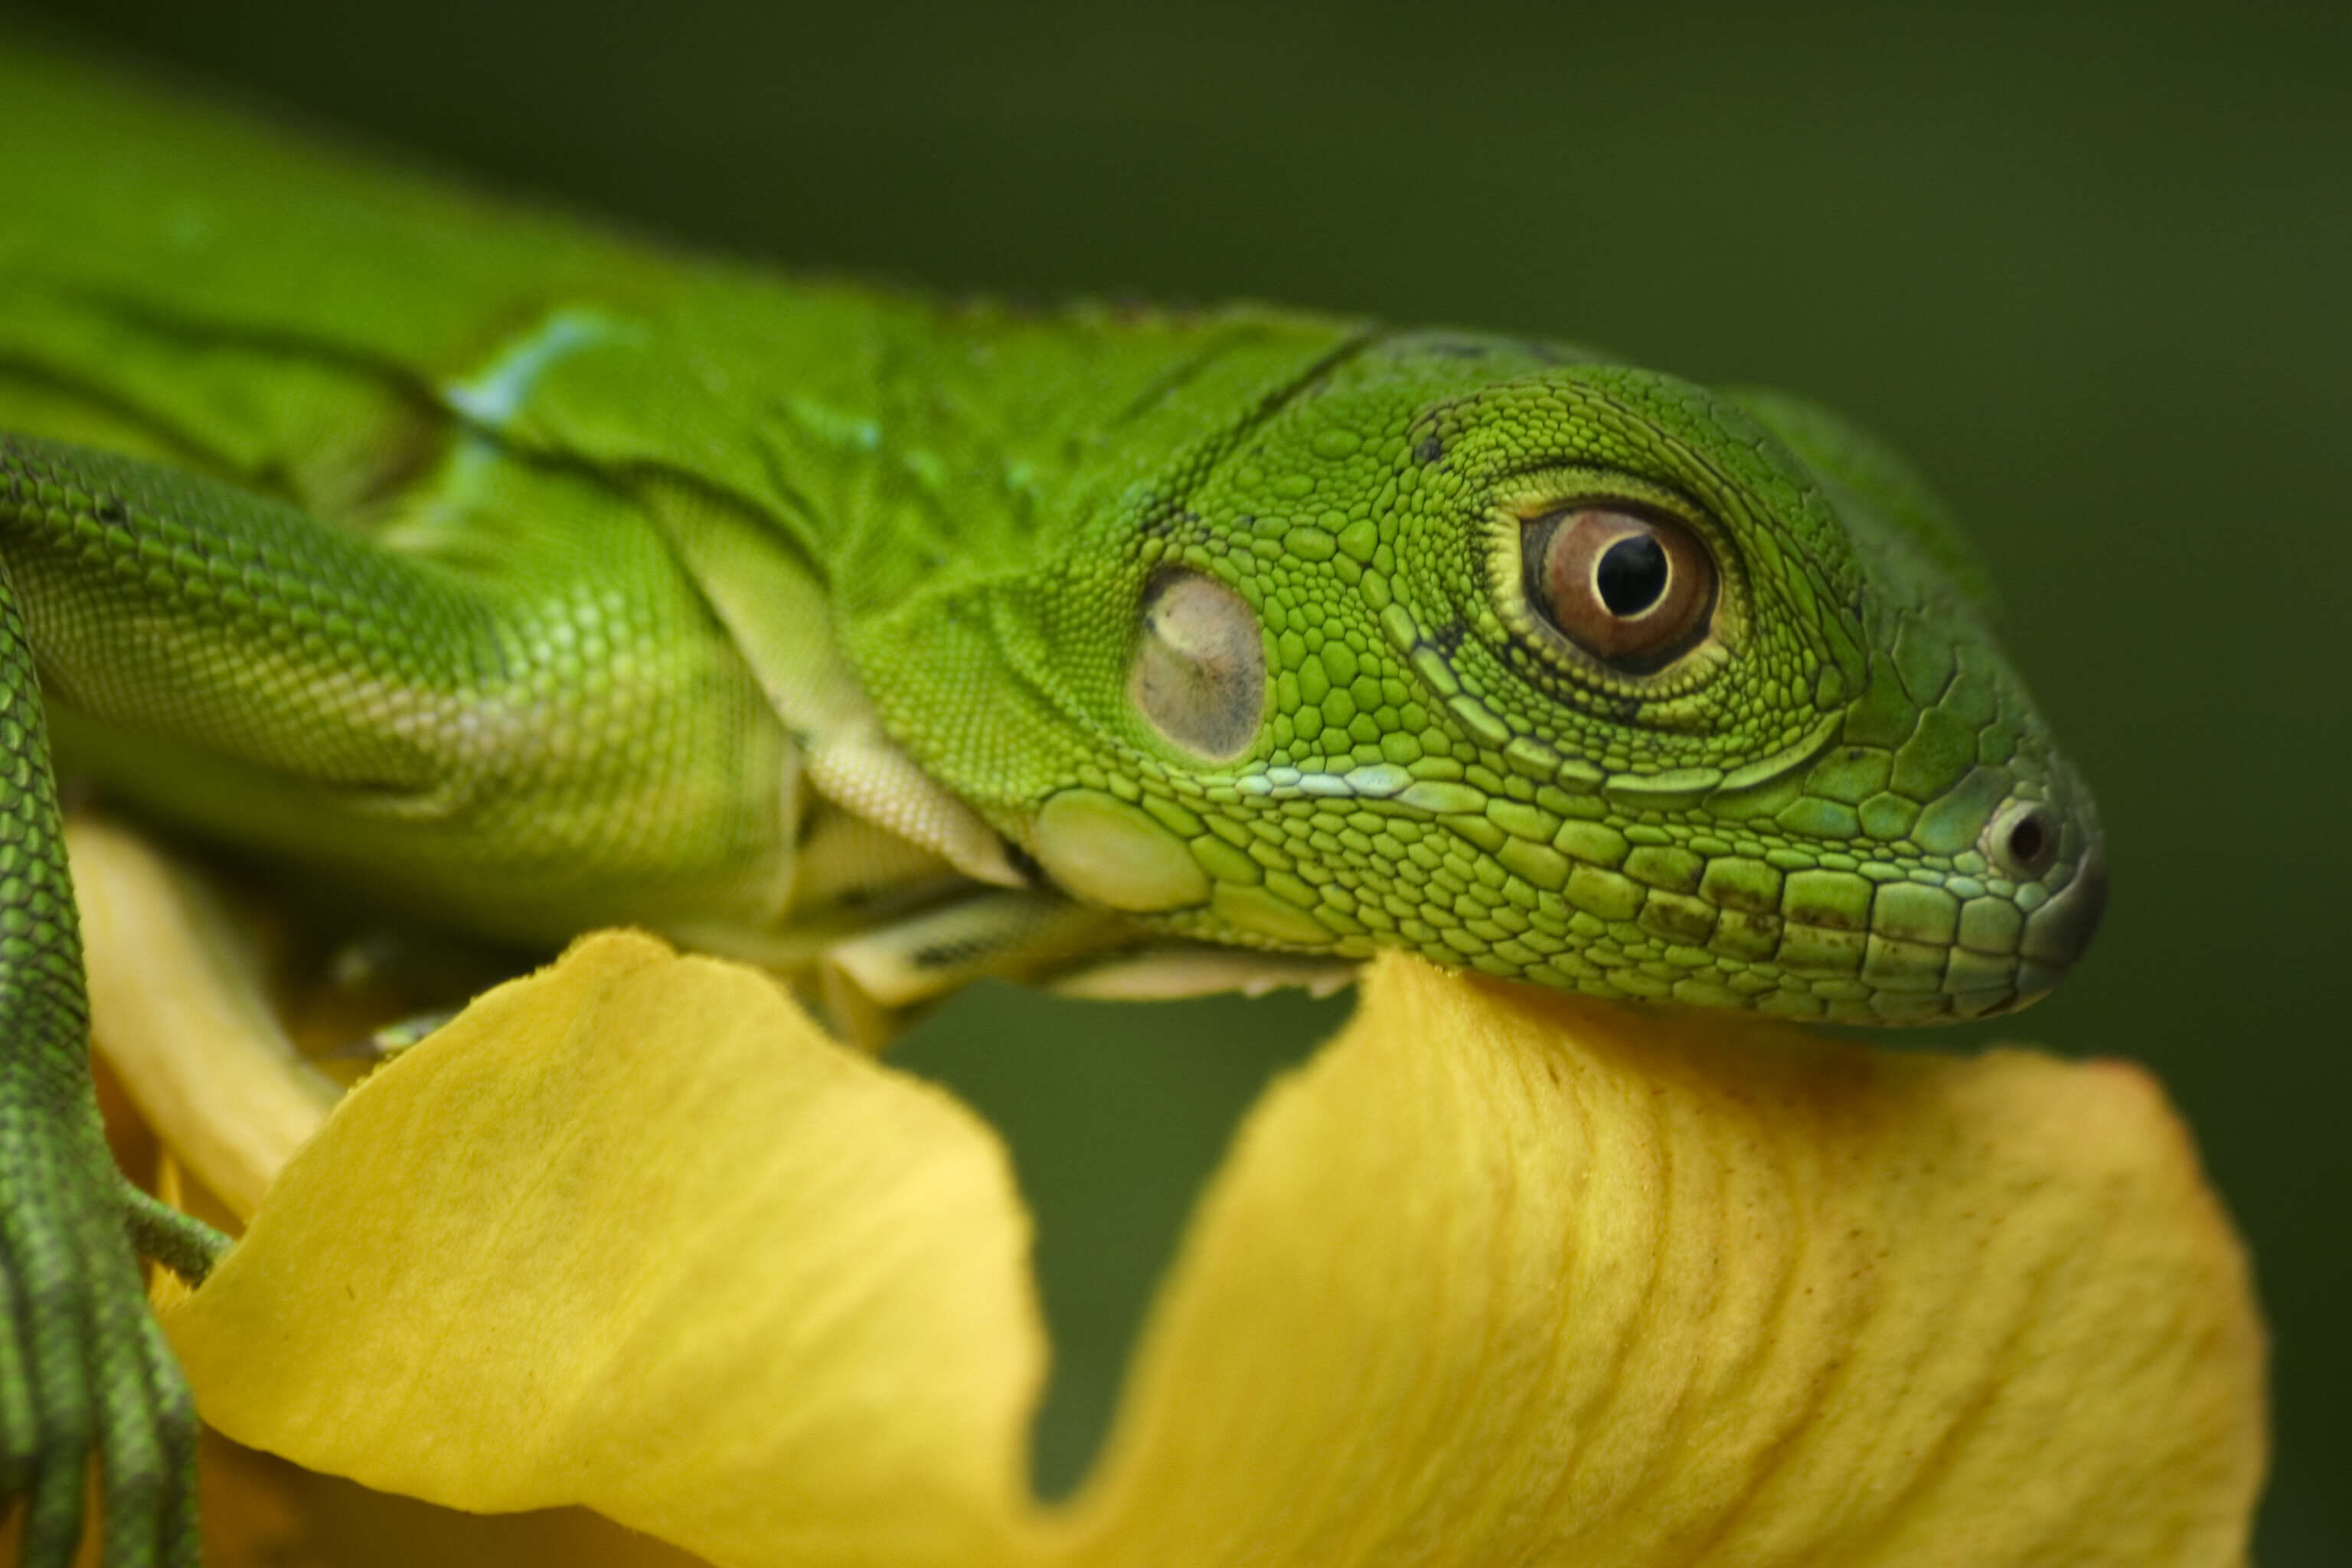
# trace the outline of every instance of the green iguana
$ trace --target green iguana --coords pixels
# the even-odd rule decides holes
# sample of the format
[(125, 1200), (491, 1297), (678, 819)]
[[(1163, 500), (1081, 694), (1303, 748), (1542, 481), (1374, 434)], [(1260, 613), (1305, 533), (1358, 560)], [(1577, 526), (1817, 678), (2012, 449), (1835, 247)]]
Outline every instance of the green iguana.
[(1386, 945), (1533, 984), (1801, 1018), (1922, 1023), (2000, 1013), (2047, 991), (2089, 941), (2105, 884), (2094, 805), (1987, 629), (1984, 579), (1942, 513), (1897, 458), (1838, 418), (1781, 393), (1706, 388), (1563, 344), (1244, 307), (1184, 311), (952, 302), (686, 257), (468, 195), (36, 55), (0, 63), (0, 1491), (28, 1499), (27, 1563), (60, 1568), (79, 1532), (86, 1456), (100, 1456), (108, 1564), (194, 1561), (190, 1404), (141, 1294), (133, 1248), (200, 1276), (221, 1239), (131, 1191), (109, 1162), (90, 1094), (83, 979), (52, 765), (145, 816), (475, 933), (542, 942), (621, 921), (800, 975), (858, 1031), (982, 973), (1140, 996), (1323, 976)]

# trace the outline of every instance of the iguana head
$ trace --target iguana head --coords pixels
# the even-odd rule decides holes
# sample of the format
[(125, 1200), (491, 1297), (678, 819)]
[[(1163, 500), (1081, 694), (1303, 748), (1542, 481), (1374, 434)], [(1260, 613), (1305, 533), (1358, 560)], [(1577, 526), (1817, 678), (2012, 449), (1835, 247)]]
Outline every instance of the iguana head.
[(1076, 744), (987, 802), (1061, 887), (1177, 932), (1222, 942), (1351, 953), (1393, 944), (1494, 974), (1599, 994), (1855, 1021), (1922, 1022), (1987, 1016), (2046, 993), (2088, 943), (2105, 891), (2095, 810), (1986, 626), (1980, 575), (1927, 495), (1889, 454), (1828, 416), (1779, 394), (1715, 392), (1662, 374), (1493, 339), (1409, 334), (1381, 340), (1134, 490), (1054, 569), (995, 586), (989, 614), (1046, 653)]

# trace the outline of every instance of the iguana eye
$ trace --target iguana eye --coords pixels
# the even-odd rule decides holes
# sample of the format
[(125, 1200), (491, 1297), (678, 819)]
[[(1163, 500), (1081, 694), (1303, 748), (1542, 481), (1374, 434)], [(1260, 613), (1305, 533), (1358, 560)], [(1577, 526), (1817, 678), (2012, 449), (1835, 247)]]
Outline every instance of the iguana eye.
[(1646, 673), (1661, 668), (1698, 642), (1712, 618), (1717, 577), (1712, 557), (1691, 531), (1677, 521), (1595, 505), (1549, 513), (1527, 522), (1521, 535), (1528, 597), (1538, 612), (1572, 643), (1601, 661), (1628, 673)]

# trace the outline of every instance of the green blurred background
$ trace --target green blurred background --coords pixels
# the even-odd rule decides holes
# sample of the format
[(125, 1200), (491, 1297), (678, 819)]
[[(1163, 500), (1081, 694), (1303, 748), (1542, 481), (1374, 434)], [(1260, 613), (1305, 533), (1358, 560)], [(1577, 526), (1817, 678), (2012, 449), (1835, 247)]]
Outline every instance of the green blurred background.
[[(2352, 1357), (2346, 1341), (2352, 1058), (2335, 981), (2347, 972), (2347, 654), (2351, 651), (2352, 10), (2028, 5), (1937, 16), (1895, 8), (1465, 3), (1393, 7), (1196, 5), (1161, 15), (1036, 0), (1014, 8), (715, 4), (500, 10), (466, 0), (335, 8), (281, 0), (57, 0), (19, 16), (506, 186), (610, 213), (638, 227), (759, 257), (1025, 295), (1124, 290), (1183, 300), (1232, 295), (1580, 339), (1696, 377), (1786, 384), (1859, 416), (1915, 457), (1974, 526), (2002, 584), (2007, 638), (2105, 805), (2116, 889), (2101, 943), (2076, 978), (2023, 1021), (1937, 1037), (1937, 1045), (2020, 1034), (2072, 1053), (2128, 1053), (2155, 1066), (2180, 1101), (2255, 1251), (2275, 1337), (2278, 1453), (2258, 1551), (2270, 1568), (2352, 1560)], [(1126, 1347), (1193, 1194), (1258, 1085), (1340, 1016), (1297, 998), (1121, 1011), (986, 991), (927, 1023), (901, 1059), (953, 1083), (1005, 1129), (1040, 1219), (1039, 1252), (1059, 1361), (1037, 1445), (1041, 1481), (1068, 1487), (1106, 1422)]]

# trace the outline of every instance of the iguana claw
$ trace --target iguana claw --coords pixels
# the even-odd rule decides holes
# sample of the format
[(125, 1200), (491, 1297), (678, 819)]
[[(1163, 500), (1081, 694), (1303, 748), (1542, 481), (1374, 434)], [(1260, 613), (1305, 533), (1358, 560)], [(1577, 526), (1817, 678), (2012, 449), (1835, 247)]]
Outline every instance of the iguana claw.
[(63, 1126), (21, 1109), (47, 1098), (20, 1085), (0, 1097), (0, 1495), (21, 1501), (19, 1559), (26, 1568), (68, 1568), (82, 1539), (89, 1458), (98, 1457), (104, 1568), (193, 1568), (199, 1559), (194, 1492), (195, 1415), (191, 1395), (146, 1301), (125, 1215), (125, 1191), (91, 1116)]

